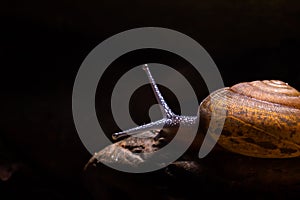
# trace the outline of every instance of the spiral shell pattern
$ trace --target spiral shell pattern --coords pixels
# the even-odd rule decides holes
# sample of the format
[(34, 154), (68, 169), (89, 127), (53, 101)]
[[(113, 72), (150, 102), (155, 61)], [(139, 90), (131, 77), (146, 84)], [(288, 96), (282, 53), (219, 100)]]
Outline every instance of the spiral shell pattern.
[[(300, 93), (288, 84), (279, 80), (262, 80), (264, 81), (243, 82), (236, 85), (218, 90), (208, 96), (201, 104), (199, 112), (200, 116), (200, 122), (207, 128), (209, 124), (212, 112), (218, 113), (221, 108), (227, 111), (219, 113), (226, 113), (218, 117), (225, 118), (225, 123), (221, 135), (218, 140), (218, 144), (229, 151), (249, 156), (267, 158), (284, 158), (300, 156)], [(213, 130), (220, 128), (217, 122)], [(209, 133), (214, 139), (214, 131)]]

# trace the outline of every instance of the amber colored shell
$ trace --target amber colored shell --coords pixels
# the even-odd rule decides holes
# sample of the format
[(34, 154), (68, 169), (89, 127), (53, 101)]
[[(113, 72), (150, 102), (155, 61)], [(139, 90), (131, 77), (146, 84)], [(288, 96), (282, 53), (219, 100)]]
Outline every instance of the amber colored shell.
[[(300, 92), (287, 84), (278, 80), (266, 81), (257, 81), (240, 83), (231, 87), (224, 88), (216, 91), (210, 95), (201, 103), (199, 112), (200, 116), (200, 122), (207, 128), (210, 122), (211, 112), (216, 112), (220, 120), (225, 118), (225, 123), (221, 135), (218, 140), (218, 144), (230, 151), (249, 156), (268, 158), (284, 158), (300, 156)], [(218, 110), (226, 109), (224, 113), (218, 115)], [(214, 129), (222, 128), (221, 125), (215, 125)], [(216, 137), (212, 131), (211, 136)]]

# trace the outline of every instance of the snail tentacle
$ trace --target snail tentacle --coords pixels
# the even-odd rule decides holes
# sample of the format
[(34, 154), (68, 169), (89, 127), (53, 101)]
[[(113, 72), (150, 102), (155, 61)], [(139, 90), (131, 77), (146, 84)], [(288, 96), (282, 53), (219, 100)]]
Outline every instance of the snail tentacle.
[(155, 96), (158, 103), (159, 103), (163, 116), (167, 118), (170, 118), (175, 115), (169, 107), (165, 101), (163, 97), (158, 88), (157, 84), (156, 84), (154, 79), (147, 64), (145, 64), (143, 68), (144, 69), (146, 73), (150, 83)]
[(153, 122), (136, 127), (120, 132), (114, 133), (112, 136), (113, 139), (116, 140), (123, 137), (131, 135), (133, 135), (146, 131), (157, 129), (161, 129), (166, 123), (167, 119), (165, 118), (162, 119), (154, 122)]
[(168, 128), (181, 125), (187, 126), (191, 126), (195, 124), (197, 120), (197, 116), (182, 116), (174, 114), (164, 99), (153, 77), (147, 64), (145, 64), (143, 68), (145, 71), (152, 87), (152, 89), (160, 107), (163, 115), (163, 118), (154, 122), (152, 122), (133, 128), (123, 131), (112, 134), (112, 138), (115, 140), (125, 136), (134, 135), (142, 132), (151, 130), (158, 129)]

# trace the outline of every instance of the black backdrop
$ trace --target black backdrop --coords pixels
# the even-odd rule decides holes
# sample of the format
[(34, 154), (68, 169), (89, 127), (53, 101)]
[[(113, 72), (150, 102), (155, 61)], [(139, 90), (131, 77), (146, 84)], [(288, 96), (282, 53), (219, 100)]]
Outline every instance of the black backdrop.
[[(14, 155), (10, 159), (24, 163), (33, 171), (24, 173), (10, 182), (2, 183), (7, 193), (16, 195), (15, 191), (21, 190), (26, 194), (31, 195), (34, 190), (29, 188), (52, 188), (72, 197), (89, 196), (84, 191), (72, 192), (76, 187), (81, 188), (80, 183), (75, 181), (80, 174), (84, 165), (90, 157), (78, 138), (75, 129), (72, 118), (71, 101), (72, 88), (75, 77), (80, 65), (89, 52), (103, 40), (115, 34), (128, 29), (147, 26), (155, 26), (173, 29), (181, 32), (193, 38), (205, 48), (218, 66), (226, 86), (243, 81), (266, 79), (280, 79), (300, 90), (299, 56), (300, 44), (300, 7), (298, 2), (285, 0), (273, 1), (255, 1), (251, 0), (241, 1), (232, 0), (228, 1), (215, 0), (209, 1), (198, 1), (194, 0), (180, 1), (73, 1), (63, 0), (61, 1), (28, 1), (20, 2), (16, 1), (2, 2), (0, 8), (1, 35), (0, 39), (1, 75), (0, 83), (1, 91), (1, 119), (0, 134), (6, 149)], [(140, 55), (135, 59), (147, 59), (147, 53)], [(134, 62), (134, 56), (130, 56), (130, 62)], [(62, 191), (57, 184), (66, 188)]]

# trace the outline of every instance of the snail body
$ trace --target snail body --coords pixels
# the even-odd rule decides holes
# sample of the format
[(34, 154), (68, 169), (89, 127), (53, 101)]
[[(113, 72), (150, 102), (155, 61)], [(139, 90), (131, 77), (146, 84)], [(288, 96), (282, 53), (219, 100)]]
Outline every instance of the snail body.
[[(248, 156), (266, 158), (287, 158), (300, 156), (300, 92), (286, 83), (279, 80), (269, 80), (246, 82), (240, 83), (230, 87), (222, 88), (212, 93), (201, 102), (197, 116), (180, 116), (173, 113), (164, 100), (158, 89), (150, 72), (149, 68), (145, 65), (146, 72), (158, 102), (163, 108), (163, 119), (128, 130), (113, 134), (114, 139), (131, 134), (153, 129), (163, 126), (170, 127), (181, 125), (188, 127), (194, 125), (199, 118), (202, 130), (207, 130), (212, 116), (212, 112), (219, 109), (226, 110), (217, 117), (225, 119), (224, 126), (216, 123), (212, 130), (222, 129), (222, 133), (217, 139), (218, 144), (227, 150), (236, 153)], [(214, 133), (210, 133), (214, 138)]]

